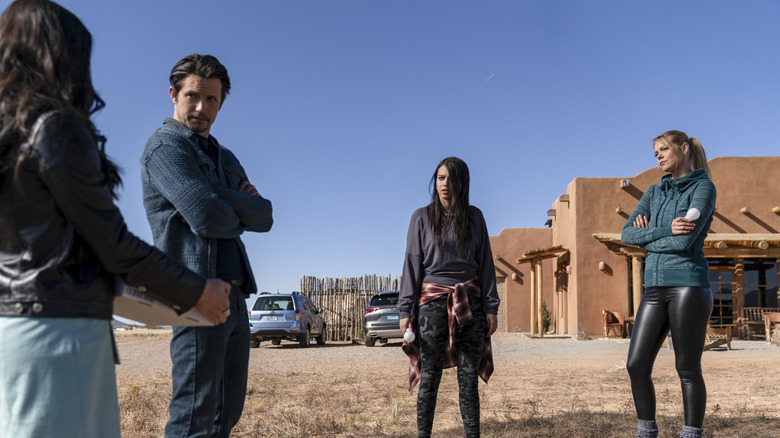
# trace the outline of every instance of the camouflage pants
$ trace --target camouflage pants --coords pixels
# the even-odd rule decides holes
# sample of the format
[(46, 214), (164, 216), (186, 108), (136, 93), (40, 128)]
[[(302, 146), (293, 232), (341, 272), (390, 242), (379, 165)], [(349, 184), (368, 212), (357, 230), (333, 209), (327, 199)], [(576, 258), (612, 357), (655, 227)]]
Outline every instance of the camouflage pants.
[[(446, 299), (438, 299), (420, 307), (418, 314), (421, 369), (421, 377), (417, 400), (417, 413), (418, 437), (427, 437), (431, 434), (439, 386), (442, 374), (445, 347), (448, 340), (448, 318), (446, 304)], [(459, 404), (466, 437), (480, 437), (480, 412), (478, 386), (478, 375), (486, 327), (486, 321), (479, 297), (468, 296), (474, 318), (466, 324), (457, 326), (455, 343), (457, 352), (457, 376), (459, 388)]]

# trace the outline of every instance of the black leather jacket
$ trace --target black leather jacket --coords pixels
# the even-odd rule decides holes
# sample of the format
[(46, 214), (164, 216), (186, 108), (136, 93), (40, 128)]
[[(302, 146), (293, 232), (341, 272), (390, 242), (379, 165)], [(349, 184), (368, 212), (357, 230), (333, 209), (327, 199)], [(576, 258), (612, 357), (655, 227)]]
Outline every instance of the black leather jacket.
[(40, 117), (28, 142), (11, 152), (12, 164), (23, 149), (28, 152), (15, 178), (13, 168), (0, 174), (0, 316), (57, 317), (111, 319), (117, 275), (128, 284), (146, 289), (184, 313), (196, 304), (205, 284), (205, 279), (180, 265), (129, 232), (104, 183), (97, 146), (87, 127), (75, 116), (61, 112), (49, 112)]

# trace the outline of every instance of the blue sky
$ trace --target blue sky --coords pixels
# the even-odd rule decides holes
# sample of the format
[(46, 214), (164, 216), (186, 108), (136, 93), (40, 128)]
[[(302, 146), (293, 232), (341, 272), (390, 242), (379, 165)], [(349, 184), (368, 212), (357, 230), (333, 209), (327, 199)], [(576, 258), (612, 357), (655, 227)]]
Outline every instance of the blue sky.
[(777, 155), (780, 121), (780, 3), (773, 1), (480, 1), (278, 0), (274, 1), (64, 0), (60, 3), (81, 17), (94, 36), (93, 82), (108, 105), (94, 120), (108, 138), (107, 151), (124, 168), (124, 184), (119, 205), (133, 233), (152, 241), (142, 204), (138, 159), (149, 134), (174, 112), (167, 90), (170, 67), (183, 56), (196, 52), (216, 55), (227, 67), (234, 86), (210, 132), (239, 156), (251, 180), (274, 205), (275, 224), (271, 232), (243, 236), (261, 290), (298, 291), (302, 275), (329, 277), (400, 274), (408, 221), (413, 210), (429, 202), (428, 182), (439, 160), (453, 154), (466, 160), (471, 170), (471, 202), (483, 210), (491, 236), (511, 227), (542, 227), (551, 204), (575, 176), (629, 177), (655, 165), (650, 139), (664, 131), (677, 128), (701, 139), (709, 157)]

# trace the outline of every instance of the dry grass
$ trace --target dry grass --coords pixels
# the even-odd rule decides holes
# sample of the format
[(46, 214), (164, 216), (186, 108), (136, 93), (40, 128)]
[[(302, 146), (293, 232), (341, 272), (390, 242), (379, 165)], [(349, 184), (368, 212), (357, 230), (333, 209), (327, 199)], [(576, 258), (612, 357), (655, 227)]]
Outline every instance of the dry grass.
[(114, 330), (114, 334), (117, 344), (144, 342), (155, 340), (170, 339), (171, 335), (171, 328), (153, 328), (149, 329), (143, 328), (126, 328), (128, 329)]
[[(486, 437), (626, 437), (634, 434), (635, 418), (627, 374), (618, 357), (569, 360), (528, 357), (520, 359), (498, 357), (496, 373), (488, 385), (481, 385), (482, 434)], [(233, 432), (234, 437), (407, 437), (416, 435), (416, 399), (406, 391), (403, 370), (378, 364), (375, 369), (362, 368), (350, 375), (338, 370), (286, 371), (283, 367), (250, 374), (244, 415)], [(704, 425), (706, 437), (780, 437), (780, 391), (771, 377), (735, 386), (734, 377), (749, 369), (761, 375), (777, 375), (777, 362), (749, 357), (743, 359), (730, 352), (705, 365), (705, 374), (711, 394)], [(163, 370), (152, 376), (119, 376), (123, 437), (162, 437), (170, 393), (170, 376)], [(678, 437), (682, 422), (682, 403), (678, 380), (672, 362), (659, 357), (655, 373), (658, 407), (658, 421), (662, 437)], [(455, 370), (446, 370), (440, 388), (434, 427), (434, 437), (462, 437)], [(267, 358), (284, 350), (261, 349), (252, 354)], [(357, 360), (348, 356), (354, 349), (344, 357), (344, 361)]]
[(128, 382), (118, 381), (122, 433), (123, 437), (161, 437), (167, 417), (167, 410), (171, 395), (171, 385), (170, 376), (159, 376)]
[[(380, 382), (385, 378), (381, 373), (363, 376), (359, 379), (319, 375), (302, 376), (297, 373), (252, 377), (250, 381), (243, 418), (233, 432), (235, 437), (407, 437), (416, 435), (415, 397), (399, 387), (386, 389), (370, 382)], [(498, 394), (491, 388), (482, 389), (482, 432), (485, 437), (517, 438), (534, 437), (630, 437), (635, 425), (635, 418), (630, 400), (624, 400), (616, 408), (606, 409), (578, 397), (572, 397), (563, 407), (542, 394), (516, 398)], [(170, 380), (159, 376), (141, 385), (120, 385), (123, 437), (146, 437), (161, 436), (166, 418), (165, 414), (170, 394)], [(717, 405), (709, 407), (705, 421), (705, 437), (777, 437), (780, 429), (780, 419), (767, 413), (753, 412), (744, 404), (727, 409)], [(445, 376), (439, 396), (434, 435), (438, 437), (463, 437), (457, 402), (457, 390), (452, 383), (454, 376)], [(665, 408), (657, 420), (663, 437), (678, 437), (683, 420), (681, 414), (666, 413), (670, 411), (681, 411), (681, 401), (676, 393), (666, 390), (659, 394)], [(554, 378), (542, 384), (554, 385)]]

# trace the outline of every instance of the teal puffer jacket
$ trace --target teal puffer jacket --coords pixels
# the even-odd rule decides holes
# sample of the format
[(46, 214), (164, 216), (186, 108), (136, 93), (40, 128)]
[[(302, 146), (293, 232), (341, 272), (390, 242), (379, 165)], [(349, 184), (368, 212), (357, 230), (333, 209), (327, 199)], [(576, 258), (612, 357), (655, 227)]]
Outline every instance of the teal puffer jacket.
[[(703, 252), (703, 244), (712, 221), (712, 217), (716, 201), (716, 189), (703, 170), (698, 169), (680, 179), (673, 179), (670, 174), (665, 175), (658, 184), (651, 186), (642, 197), (637, 207), (623, 227), (622, 236), (623, 243), (636, 245), (647, 250), (644, 277), (645, 287), (664, 286), (687, 286), (710, 287), (709, 278), (709, 267)], [(684, 217), (690, 208), (697, 208), (701, 214), (694, 222), (696, 226), (691, 233), (683, 235), (672, 235), (671, 222), (678, 217)], [(649, 218), (650, 228), (633, 227), (633, 221), (639, 214)]]

